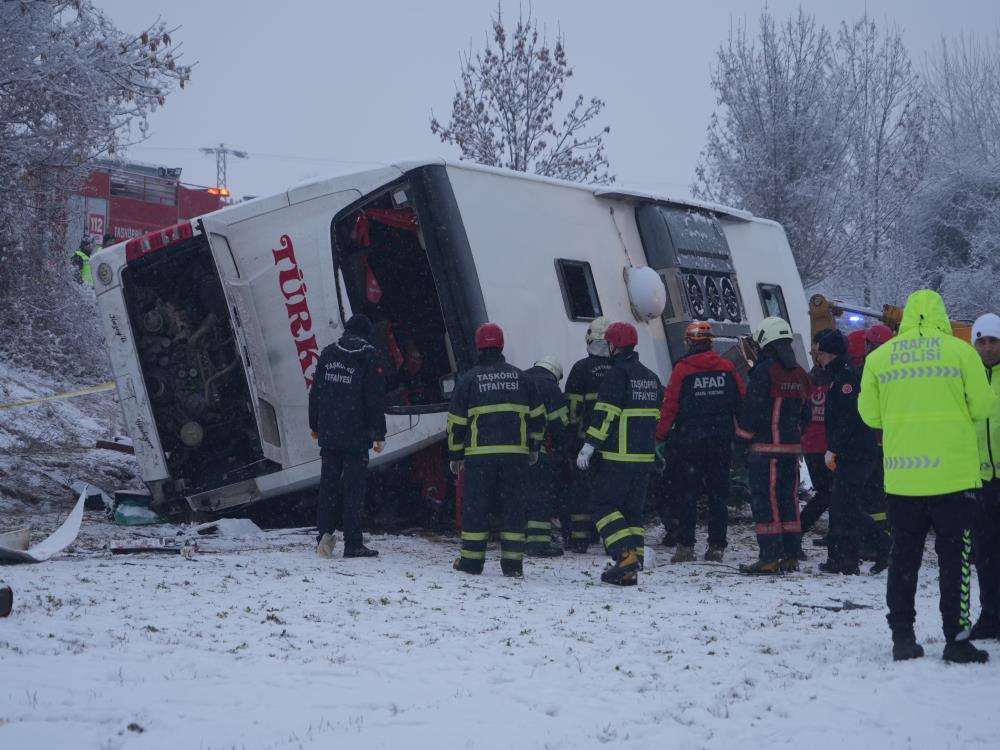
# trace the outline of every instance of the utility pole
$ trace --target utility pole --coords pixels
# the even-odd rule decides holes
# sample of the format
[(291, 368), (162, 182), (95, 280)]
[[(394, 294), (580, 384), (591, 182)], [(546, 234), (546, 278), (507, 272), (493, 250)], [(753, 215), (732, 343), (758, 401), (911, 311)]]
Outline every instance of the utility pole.
[(211, 155), (214, 154), (216, 158), (217, 176), (217, 183), (216, 187), (220, 189), (227, 187), (226, 171), (227, 165), (227, 156), (231, 155), (237, 158), (248, 158), (247, 152), (227, 147), (221, 142), (217, 147), (207, 147), (200, 149), (202, 153)]

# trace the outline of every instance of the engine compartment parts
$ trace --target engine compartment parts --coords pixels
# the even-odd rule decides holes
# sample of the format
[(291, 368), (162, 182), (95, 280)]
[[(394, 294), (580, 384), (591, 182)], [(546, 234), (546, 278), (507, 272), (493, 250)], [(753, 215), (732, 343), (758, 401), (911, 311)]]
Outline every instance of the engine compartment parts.
[(264, 459), (250, 391), (224, 293), (206, 239), (198, 233), (171, 247), (169, 252), (153, 253), (134, 259), (122, 272), (123, 291), (136, 343), (139, 362), (172, 483), (171, 495), (184, 496), (271, 471), (277, 466)]

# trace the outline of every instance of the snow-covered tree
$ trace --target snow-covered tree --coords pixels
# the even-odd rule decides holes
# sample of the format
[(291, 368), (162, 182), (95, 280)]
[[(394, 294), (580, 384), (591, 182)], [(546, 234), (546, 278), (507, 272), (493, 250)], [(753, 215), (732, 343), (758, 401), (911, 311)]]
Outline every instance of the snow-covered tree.
[(1000, 290), (994, 282), (1000, 272), (1000, 27), (991, 39), (963, 38), (942, 41), (941, 53), (930, 62), (926, 76), (932, 109), (931, 154), (918, 199), (911, 204), (909, 245), (923, 257), (932, 284), (941, 290), (955, 315), (974, 317), (986, 311), (1000, 311)]
[(161, 105), (174, 86), (187, 83), (191, 69), (177, 62), (177, 47), (166, 25), (159, 21), (135, 34), (120, 30), (89, 0), (0, 1), (0, 324), (7, 333), (29, 323), (53, 326), (56, 319), (93, 318), (92, 314), (79, 315), (65, 250), (66, 200), (87, 176), (90, 160), (119, 153), (144, 134), (149, 114)]
[(837, 76), (834, 41), (829, 32), (802, 10), (779, 27), (769, 10), (763, 10), (755, 37), (742, 23), (731, 32), (727, 43), (720, 48), (711, 81), (720, 107), (710, 121), (707, 144), (701, 155), (694, 192), (700, 197), (740, 207), (783, 223), (805, 285), (812, 288), (845, 264), (854, 250), (846, 240), (852, 202), (845, 177), (850, 108), (843, 85), (832, 85)]
[[(866, 16), (853, 24), (843, 23), (840, 28), (833, 82), (842, 89), (848, 103), (846, 142), (848, 155), (845, 176), (851, 201), (851, 214), (846, 228), (848, 245), (859, 262), (852, 267), (861, 272), (857, 279), (866, 305), (879, 304), (878, 283), (886, 250), (892, 246), (901, 228), (901, 220), (920, 183), (922, 168), (926, 161), (926, 103), (922, 83), (914, 71), (900, 31), (891, 30), (883, 34), (872, 19)], [(840, 272), (840, 279), (849, 278), (849, 274)]]
[(442, 141), (460, 147), (461, 158), (484, 164), (581, 182), (612, 183), (602, 137), (611, 130), (608, 126), (595, 128), (597, 119), (606, 104), (600, 99), (577, 96), (569, 108), (561, 107), (567, 81), (574, 73), (567, 60), (563, 36), (559, 35), (551, 49), (532, 18), (520, 16), (512, 30), (506, 29), (499, 8), (492, 20), (492, 39), (482, 51), (461, 54), (461, 86), (456, 87), (450, 122), (443, 124), (432, 114), (430, 128)]

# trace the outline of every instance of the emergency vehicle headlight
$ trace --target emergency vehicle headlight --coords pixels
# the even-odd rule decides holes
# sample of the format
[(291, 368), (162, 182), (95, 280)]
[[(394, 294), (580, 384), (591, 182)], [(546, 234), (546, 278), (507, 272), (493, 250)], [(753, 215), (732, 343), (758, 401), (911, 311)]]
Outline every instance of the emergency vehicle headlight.
[(97, 276), (101, 283), (106, 286), (110, 286), (113, 281), (113, 273), (109, 263), (100, 263), (97, 269)]

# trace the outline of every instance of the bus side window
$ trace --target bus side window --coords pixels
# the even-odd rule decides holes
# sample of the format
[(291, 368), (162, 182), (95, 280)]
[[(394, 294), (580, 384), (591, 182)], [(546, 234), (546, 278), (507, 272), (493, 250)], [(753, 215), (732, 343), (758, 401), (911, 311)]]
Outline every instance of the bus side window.
[(789, 318), (784, 298), (782, 289), (780, 285), (760, 283), (757, 286), (762, 309), (764, 316), (769, 317), (774, 316), (789, 321)]
[(579, 321), (590, 321), (602, 316), (602, 309), (594, 281), (591, 268), (589, 262), (563, 259), (556, 259), (556, 266), (557, 274), (567, 314), (570, 320)]

